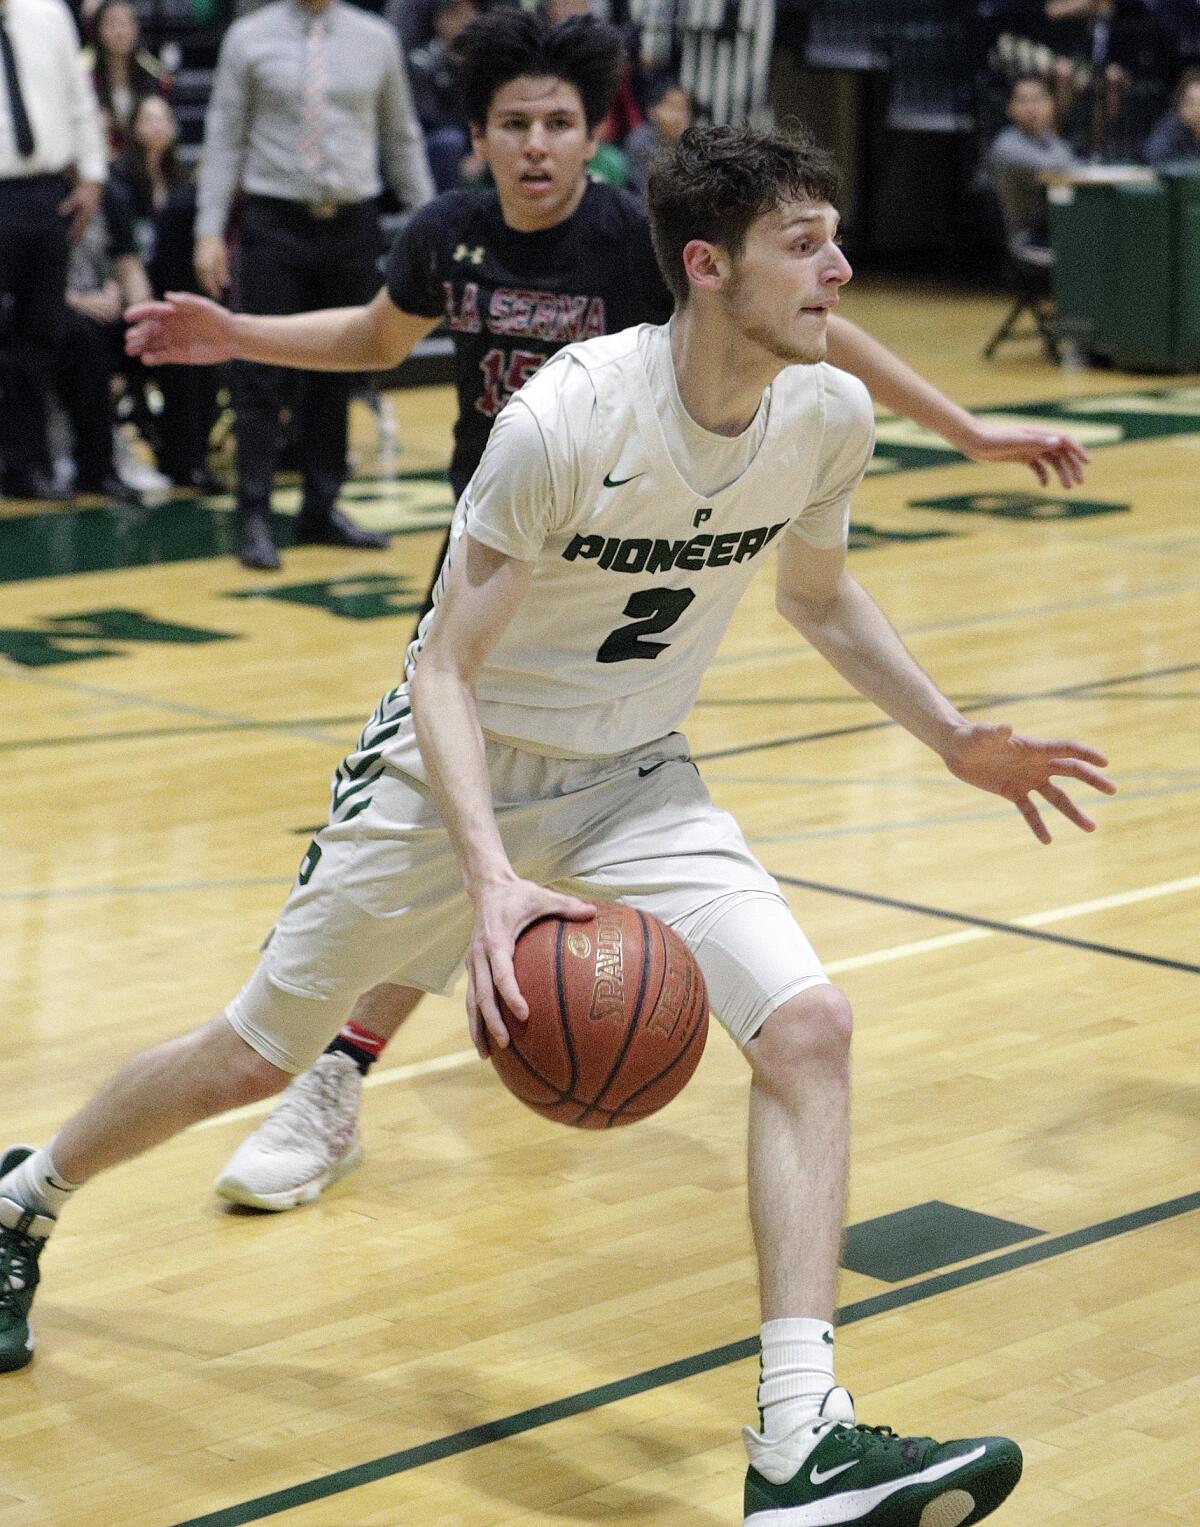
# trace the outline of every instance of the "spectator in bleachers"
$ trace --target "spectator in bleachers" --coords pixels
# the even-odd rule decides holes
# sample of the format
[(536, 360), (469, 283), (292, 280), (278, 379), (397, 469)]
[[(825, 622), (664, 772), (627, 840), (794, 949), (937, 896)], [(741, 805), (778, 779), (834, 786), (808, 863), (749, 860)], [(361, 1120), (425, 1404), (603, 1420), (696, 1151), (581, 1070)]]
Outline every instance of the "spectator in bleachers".
[(1172, 107), (1157, 123), (1144, 145), (1142, 157), (1147, 164), (1155, 166), (1173, 161), (1200, 160), (1200, 68), (1194, 67), (1185, 72), (1176, 86)]
[(994, 140), (988, 152), (987, 167), (1000, 204), (1010, 254), (1028, 263), (1052, 264), (1048, 230), (1047, 193), (1040, 176), (1047, 171), (1069, 169), (1078, 162), (1069, 144), (1056, 133), (1055, 103), (1049, 86), (1044, 78), (1036, 74), (1019, 77), (1012, 85), (1007, 108), (1010, 123)]
[(170, 103), (160, 95), (148, 95), (140, 101), (131, 123), (128, 143), (124, 154), (114, 170), (130, 193), (135, 220), (152, 221), (173, 190), (190, 182), (191, 174), (178, 157), (178, 126)]
[(128, 147), (131, 126), (139, 105), (145, 97), (166, 93), (171, 82), (154, 55), (141, 47), (138, 14), (132, 0), (102, 0), (91, 23), (94, 43), (90, 53), (93, 83), (105, 122), (111, 159), (118, 160)]
[(66, 317), (64, 295), (70, 242), (80, 237), (97, 210), (106, 169), (101, 117), (81, 59), (75, 26), (60, 0), (0, 0), (0, 473), (0, 495), (12, 497), (58, 497), (48, 473), (46, 405)]
[(119, 183), (111, 180), (105, 187), (100, 208), (72, 249), (67, 276), (67, 313), (63, 343), (55, 380), (58, 394), (70, 422), (74, 443), (76, 493), (99, 494), (112, 501), (140, 505), (141, 495), (121, 479), (114, 464), (113, 378), (129, 368), (124, 354), (122, 313), (127, 305), (146, 300), (152, 288), (137, 250), (128, 195)]
[(654, 154), (660, 147), (674, 143), (691, 124), (693, 115), (691, 96), (676, 79), (665, 73), (652, 77), (646, 89), (647, 119), (629, 135), (624, 146), (627, 170), (627, 188), (640, 198), (645, 196), (650, 164)]
[[(388, 24), (338, 0), (277, 0), (231, 26), (222, 44), (206, 122), (196, 225), (195, 266), (202, 287), (216, 297), (229, 282), (225, 234), (234, 197), (245, 193), (234, 300), (243, 313), (283, 314), (368, 301), (378, 289), (380, 162), (400, 203), (415, 208), (434, 195), (420, 124), (415, 115), (397, 34)], [(386, 547), (388, 538), (362, 530), (336, 508), (346, 473), (347, 415), (352, 379), (330, 373), (302, 373), (294, 411), (303, 493), (295, 540), (362, 548)], [(272, 571), (280, 566), (270, 527), (271, 497), (280, 445), (281, 377), (277, 367), (241, 362), (234, 369), (239, 557), (246, 567)]]
[[(129, 190), (138, 242), (156, 296), (168, 291), (200, 291), (192, 263), (197, 196), (194, 178), (177, 155), (178, 127), (170, 103), (160, 96), (148, 96), (140, 103), (132, 125), (129, 148), (114, 172)], [(210, 367), (171, 367), (158, 370), (154, 376), (164, 404), (156, 423), (156, 463), (173, 485), (201, 492), (224, 492), (224, 487), (208, 469), (208, 440), (217, 415), (217, 396), (222, 377)]]
[[(435, 35), (429, 43), (408, 53), (408, 68), (415, 109), (425, 136), (425, 145), (436, 189), (440, 192), (477, 177), (481, 167), (471, 151), (470, 134), (455, 73), (459, 57), (457, 42), (463, 31), (479, 14), (475, 0), (438, 0), (434, 14)], [(468, 162), (467, 173), (463, 173), (464, 160)]]

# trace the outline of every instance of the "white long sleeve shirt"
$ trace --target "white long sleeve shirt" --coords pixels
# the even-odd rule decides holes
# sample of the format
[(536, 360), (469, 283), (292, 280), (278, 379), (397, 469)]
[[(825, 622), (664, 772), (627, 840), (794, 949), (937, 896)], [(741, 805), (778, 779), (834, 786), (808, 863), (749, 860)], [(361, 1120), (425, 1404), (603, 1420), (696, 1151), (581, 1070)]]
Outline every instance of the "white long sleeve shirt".
[(58, 173), (73, 166), (82, 180), (102, 182), (108, 175), (99, 107), (81, 55), (75, 26), (62, 0), (0, 0), (0, 7), (12, 44), (23, 97), (34, 135), (35, 151), (29, 158), (18, 154), (4, 70), (0, 70), (0, 180)]

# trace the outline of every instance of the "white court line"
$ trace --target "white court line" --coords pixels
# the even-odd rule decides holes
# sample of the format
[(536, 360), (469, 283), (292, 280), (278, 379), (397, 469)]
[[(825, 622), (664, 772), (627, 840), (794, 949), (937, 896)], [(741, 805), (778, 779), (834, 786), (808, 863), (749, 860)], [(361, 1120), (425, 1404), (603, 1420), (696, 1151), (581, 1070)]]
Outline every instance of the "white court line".
[[(480, 1058), (474, 1048), (381, 1071), (372, 1070), (364, 1080), (365, 1088), (403, 1081), (460, 1068)], [(253, 1118), (268, 1113), (276, 1100), (271, 1099), (264, 1103), (255, 1103), (203, 1120), (191, 1127), (192, 1131), (205, 1129), (235, 1121)]]
[[(1019, 916), (1011, 920), (1014, 926), (1036, 927), (1155, 899), (1200, 889), (1200, 874), (1134, 889), (1113, 895)], [(834, 974), (898, 960), (999, 936), (1002, 929), (969, 928), (955, 932), (894, 946), (828, 963), (824, 967), (827, 973)], [(480, 1059), (474, 1048), (381, 1071), (373, 1070), (365, 1080), (364, 1087), (379, 1086), (461, 1068)], [(265, 1103), (255, 1103), (200, 1122), (192, 1129), (204, 1129), (265, 1114), (273, 1104), (273, 1099)]]

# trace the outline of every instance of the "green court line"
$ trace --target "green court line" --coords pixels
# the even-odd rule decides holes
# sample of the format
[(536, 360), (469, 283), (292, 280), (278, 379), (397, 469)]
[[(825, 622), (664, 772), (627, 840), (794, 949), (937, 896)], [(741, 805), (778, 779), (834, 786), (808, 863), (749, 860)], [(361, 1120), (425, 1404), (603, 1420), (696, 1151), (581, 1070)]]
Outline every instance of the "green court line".
[(787, 885), (897, 909), (993, 931), (1129, 960), (1192, 974), (1200, 974), (1200, 965), (1102, 943), (1048, 932), (1044, 930), (926, 904), (826, 883), (778, 874), (774, 878)]
[[(758, 1337), (748, 1337), (575, 1394), (470, 1428), (177, 1524), (173, 1527), (239, 1527), (409, 1471), (744, 1360), (758, 1356)], [(838, 1325), (848, 1325), (1196, 1211), (1200, 1206), (1199, 1191), (1035, 1243), (851, 1303), (838, 1310)]]

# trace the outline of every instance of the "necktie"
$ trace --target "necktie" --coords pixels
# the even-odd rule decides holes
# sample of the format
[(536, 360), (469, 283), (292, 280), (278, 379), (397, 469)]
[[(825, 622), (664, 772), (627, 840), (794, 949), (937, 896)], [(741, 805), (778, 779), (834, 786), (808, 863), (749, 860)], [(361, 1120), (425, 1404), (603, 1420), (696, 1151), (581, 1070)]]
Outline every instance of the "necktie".
[(0, 13), (0, 51), (16, 145), (20, 155), (27, 158), (33, 155), (35, 146), (33, 131), (22, 94), (13, 46), (7, 28), (4, 16)]
[(318, 178), (323, 165), (327, 83), (325, 45), (327, 21), (323, 15), (311, 19), (306, 38), (303, 95), (303, 108), (299, 152), (301, 168), (311, 177)]

